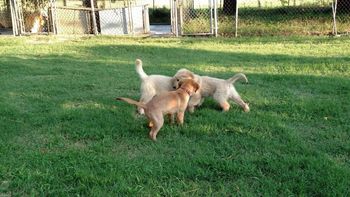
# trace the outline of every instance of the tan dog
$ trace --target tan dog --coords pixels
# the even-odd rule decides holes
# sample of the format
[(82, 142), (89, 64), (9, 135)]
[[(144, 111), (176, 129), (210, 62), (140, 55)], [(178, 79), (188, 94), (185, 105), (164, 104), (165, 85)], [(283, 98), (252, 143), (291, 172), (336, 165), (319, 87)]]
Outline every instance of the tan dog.
[(177, 121), (179, 124), (183, 124), (184, 118), (184, 114), (187, 107), (190, 96), (196, 92), (199, 88), (198, 84), (192, 80), (185, 80), (179, 83), (180, 88), (175, 91), (166, 92), (155, 96), (147, 103), (138, 102), (131, 99), (120, 97), (115, 99), (122, 100), (126, 102), (137, 106), (144, 109), (146, 115), (150, 122), (151, 131), (150, 131), (149, 135), (152, 140), (156, 140), (157, 133), (163, 125), (164, 121), (163, 115), (169, 114), (172, 122), (174, 115), (177, 114)]
[[(136, 59), (135, 66), (136, 66), (136, 70), (139, 75), (139, 76), (142, 81), (140, 91), (141, 89), (141, 95), (140, 102), (144, 103), (148, 103), (155, 95), (161, 94), (161, 93), (170, 91), (175, 90), (172, 85), (172, 77), (165, 76), (161, 75), (147, 75), (144, 71), (142, 67), (142, 62), (140, 59)], [(138, 106), (138, 110), (139, 114), (144, 114), (144, 109)]]
[(190, 112), (193, 112), (196, 106), (200, 106), (203, 102), (205, 97), (212, 96), (220, 105), (223, 111), (228, 111), (230, 107), (228, 100), (231, 99), (235, 102), (242, 107), (245, 112), (249, 112), (249, 105), (243, 101), (233, 85), (234, 82), (240, 79), (244, 79), (247, 83), (248, 81), (247, 77), (243, 74), (239, 73), (235, 75), (229, 79), (225, 80), (206, 76), (201, 76), (197, 75), (186, 69), (181, 69), (174, 75), (173, 82), (173, 86), (174, 88), (178, 87), (179, 82), (185, 79), (192, 79), (199, 84), (200, 88), (198, 92), (192, 96), (189, 102), (188, 108)]

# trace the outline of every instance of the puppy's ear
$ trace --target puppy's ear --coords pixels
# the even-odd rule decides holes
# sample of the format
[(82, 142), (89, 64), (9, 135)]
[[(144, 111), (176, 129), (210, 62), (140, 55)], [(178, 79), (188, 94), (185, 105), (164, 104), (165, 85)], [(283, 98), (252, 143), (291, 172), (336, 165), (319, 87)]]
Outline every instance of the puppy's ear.
[(194, 83), (195, 91), (196, 93), (198, 91), (200, 87), (198, 83), (194, 82), (192, 83)]
[(195, 77), (193, 73), (192, 72), (188, 72), (189, 77), (192, 79), (196, 78)]
[(176, 81), (177, 83), (176, 78), (173, 77), (171, 80), (171, 84), (173, 88), (174, 89), (178, 89), (176, 88), (177, 84)]
[(180, 80), (178, 83), (178, 89), (180, 87), (184, 84), (184, 80)]
[(191, 79), (191, 84), (194, 89), (194, 92), (198, 92), (196, 91), (200, 88), (199, 84), (192, 80)]

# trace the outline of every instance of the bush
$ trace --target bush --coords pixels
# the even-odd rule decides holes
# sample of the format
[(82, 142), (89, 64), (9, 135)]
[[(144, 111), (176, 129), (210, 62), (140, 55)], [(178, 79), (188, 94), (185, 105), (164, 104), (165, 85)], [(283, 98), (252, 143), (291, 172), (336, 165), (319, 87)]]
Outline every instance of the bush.
[(169, 24), (171, 23), (170, 16), (170, 9), (164, 7), (162, 8), (156, 8), (154, 9), (150, 8), (149, 11), (150, 23), (153, 24)]

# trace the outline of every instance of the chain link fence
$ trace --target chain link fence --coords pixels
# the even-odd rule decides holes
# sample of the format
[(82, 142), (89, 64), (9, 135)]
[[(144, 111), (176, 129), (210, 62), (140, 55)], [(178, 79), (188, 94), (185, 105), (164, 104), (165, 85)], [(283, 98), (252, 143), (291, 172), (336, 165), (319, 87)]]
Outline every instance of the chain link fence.
[(93, 1), (95, 5), (91, 6), (91, 0), (81, 1), (77, 1), (59, 0), (51, 8), (52, 16), (52, 20), (55, 28), (53, 28), (57, 34), (93, 34), (112, 35), (135, 34), (147, 33), (149, 31), (148, 12), (148, 7), (140, 1)]
[(181, 35), (191, 35), (195, 34), (200, 35), (213, 34), (215, 29), (214, 22), (215, 24), (214, 8), (214, 1), (211, 0), (207, 1), (184, 0), (183, 0), (180, 5), (179, 15), (181, 27)]
[(350, 0), (338, 0), (334, 8), (336, 13), (336, 29), (334, 33), (337, 34), (337, 33), (344, 34), (350, 34)]
[(12, 26), (11, 16), (10, 11), (10, 5), (6, 2), (8, 1), (0, 1), (0, 33), (8, 32), (9, 30)]
[[(248, 0), (243, 0), (239, 1), (233, 0), (219, 0), (218, 10), (219, 16), (219, 33), (223, 35), (231, 35), (235, 33), (235, 28), (231, 28), (236, 24), (236, 9), (238, 6), (238, 34), (242, 36), (248, 36), (281, 35), (325, 35), (339, 32), (348, 34), (350, 31), (350, 0), (338, 0), (336, 5), (334, 0)], [(337, 32), (333, 32), (334, 21), (337, 25)], [(336, 13), (335, 18), (335, 22), (332, 15)]]
[[(121, 0), (0, 0), (0, 34), (6, 28), (12, 28), (17, 36), (26, 33), (79, 34), (91, 34), (114, 35), (137, 34), (149, 33), (150, 26), (149, 16), (158, 23), (167, 23), (171, 20), (172, 28), (180, 35), (206, 35), (217, 34), (223, 36), (235, 36), (237, 32), (239, 36), (293, 35), (311, 35), (350, 34), (350, 0), (175, 0)], [(16, 10), (10, 6), (17, 5)], [(156, 14), (167, 12), (161, 16)]]
[[(113, 35), (136, 34), (146, 33), (149, 31), (148, 10), (147, 5), (142, 3), (144, 1), (132, 0), (57, 0), (0, 0), (0, 29), (5, 23), (7, 27), (12, 27), (15, 35), (32, 34), (92, 34)], [(5, 10), (6, 6), (13, 9)], [(92, 6), (92, 1), (94, 5)]]

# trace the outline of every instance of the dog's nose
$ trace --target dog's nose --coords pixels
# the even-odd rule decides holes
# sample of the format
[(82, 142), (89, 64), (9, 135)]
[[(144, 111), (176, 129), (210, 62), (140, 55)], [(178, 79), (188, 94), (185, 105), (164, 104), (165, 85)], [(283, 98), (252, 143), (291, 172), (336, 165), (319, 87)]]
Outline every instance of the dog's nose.
[(176, 89), (175, 85), (174, 87), (173, 85), (173, 89)]

